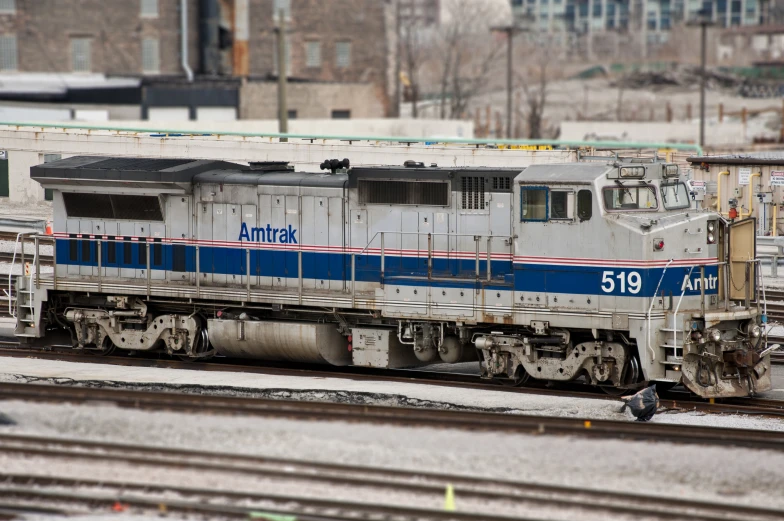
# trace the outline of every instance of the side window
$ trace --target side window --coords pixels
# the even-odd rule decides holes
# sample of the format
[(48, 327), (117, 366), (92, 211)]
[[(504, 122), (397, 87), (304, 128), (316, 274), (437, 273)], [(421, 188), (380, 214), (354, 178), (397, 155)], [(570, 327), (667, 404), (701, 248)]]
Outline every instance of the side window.
[(592, 207), (593, 197), (590, 190), (580, 190), (577, 195), (577, 215), (580, 221), (581, 222), (590, 220), (592, 216)]
[(549, 190), (545, 187), (521, 187), (521, 221), (546, 221), (548, 217), (548, 194)]
[(551, 191), (550, 211), (549, 220), (573, 220), (574, 216), (574, 192), (570, 190), (571, 191)]

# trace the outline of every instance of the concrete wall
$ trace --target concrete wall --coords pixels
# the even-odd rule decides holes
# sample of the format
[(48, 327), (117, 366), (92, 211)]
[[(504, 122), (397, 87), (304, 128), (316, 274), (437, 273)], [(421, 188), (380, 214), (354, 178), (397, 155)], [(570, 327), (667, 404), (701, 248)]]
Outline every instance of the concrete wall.
[[(289, 83), (287, 91), (287, 109), (296, 111), (298, 119), (332, 118), (332, 110), (351, 110), (351, 118), (379, 118), (385, 116), (384, 97), (379, 95), (378, 88), (373, 84)], [(241, 87), (240, 98), (240, 119), (277, 119), (277, 82), (248, 82)]]
[[(559, 139), (570, 141), (575, 140), (608, 140), (630, 142), (659, 142), (682, 143), (695, 143), (699, 141), (699, 122), (629, 122), (607, 121), (565, 121), (561, 123), (561, 132)], [(724, 122), (720, 124), (713, 122), (706, 122), (706, 146), (736, 145), (749, 142), (747, 135), (747, 127), (738, 122)]]
[[(289, 134), (351, 136), (437, 138), (474, 138), (474, 121), (381, 118), (344, 120), (340, 119), (298, 119), (289, 121)], [(175, 120), (168, 118), (161, 121), (113, 121), (109, 124), (114, 128), (171, 130), (216, 133), (225, 132), (278, 133), (278, 120), (203, 121)], [(107, 126), (106, 122), (82, 122), (84, 128)]]
[(524, 167), (532, 164), (570, 162), (576, 160), (575, 151), (540, 151), (487, 149), (470, 145), (442, 144), (396, 144), (384, 142), (323, 140), (319, 141), (297, 140), (284, 144), (269, 138), (250, 138), (214, 135), (204, 136), (154, 137), (148, 134), (97, 130), (0, 126), (0, 142), (9, 155), (9, 166), (11, 201), (19, 203), (33, 203), (43, 200), (43, 189), (29, 178), (30, 167), (43, 161), (43, 153), (55, 153), (67, 157), (75, 155), (108, 155), (106, 156), (217, 159), (239, 162), (256, 161), (290, 161), (298, 170), (318, 172), (320, 163), (326, 158), (349, 158), (353, 165), (401, 165), (407, 160), (421, 161), (427, 164), (436, 163), (442, 166)]
[[(29, 171), (31, 167), (44, 162), (43, 152), (32, 150), (12, 150), (8, 149), (9, 173), (9, 200), (13, 202), (22, 203), (31, 203), (44, 201), (44, 190), (39, 183), (32, 180), (29, 175)], [(0, 202), (4, 199), (0, 197)]]

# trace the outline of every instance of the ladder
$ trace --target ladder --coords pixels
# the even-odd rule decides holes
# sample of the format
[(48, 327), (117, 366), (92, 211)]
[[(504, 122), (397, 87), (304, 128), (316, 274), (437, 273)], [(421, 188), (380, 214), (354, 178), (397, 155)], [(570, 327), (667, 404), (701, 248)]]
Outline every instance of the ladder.
[[(31, 264), (25, 261), (24, 245), (25, 233), (18, 233), (14, 248), (10, 270), (8, 288), (6, 292), (9, 300), (9, 315), (17, 319), (16, 336), (22, 336), (35, 337), (37, 325), (34, 280), (34, 272), (37, 261), (38, 251), (34, 252)], [(14, 277), (14, 270), (17, 258), (18, 252), (22, 271), (21, 275)], [(11, 297), (13, 283), (16, 278), (16, 307)]]
[(672, 366), (680, 366), (683, 362), (683, 348), (685, 336), (689, 331), (684, 331), (678, 328), (675, 322), (677, 315), (668, 313), (667, 316), (667, 324), (659, 329), (660, 337), (664, 341), (658, 345), (665, 350), (665, 355), (664, 359), (659, 361), (661, 365)]

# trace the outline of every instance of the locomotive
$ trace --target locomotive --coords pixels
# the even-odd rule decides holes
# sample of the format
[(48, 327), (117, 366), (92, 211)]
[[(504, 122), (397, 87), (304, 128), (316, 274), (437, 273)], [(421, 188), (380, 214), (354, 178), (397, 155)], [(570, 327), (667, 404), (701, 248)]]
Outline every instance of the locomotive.
[(31, 167), (31, 177), (53, 193), (54, 272), (23, 276), (18, 280), (16, 336), (28, 343), (45, 342), (64, 334), (75, 349), (97, 352), (158, 350), (193, 360), (216, 355), (267, 360), (390, 368), (479, 359), (482, 376), (520, 385), (532, 380), (563, 381), (581, 380), (613, 393), (636, 389), (650, 382), (669, 387), (679, 383), (703, 398), (748, 396), (771, 388), (770, 356), (765, 346), (765, 317), (756, 301), (759, 274), (753, 219), (730, 221), (715, 212), (695, 209), (678, 165), (654, 159), (606, 157), (566, 164), (545, 164), (512, 169), (441, 167), (408, 161), (402, 166), (350, 166), (348, 160), (325, 162), (321, 173), (299, 172), (283, 161), (240, 164), (219, 161), (78, 156)]

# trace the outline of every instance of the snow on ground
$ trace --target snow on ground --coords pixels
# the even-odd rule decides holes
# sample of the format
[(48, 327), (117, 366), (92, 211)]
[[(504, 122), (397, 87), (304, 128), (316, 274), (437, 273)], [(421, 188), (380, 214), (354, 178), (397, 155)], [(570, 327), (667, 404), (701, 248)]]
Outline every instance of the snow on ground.
[[(6, 275), (10, 273), (14, 275), (22, 275), (23, 271), (23, 267), (19, 259), (17, 259), (12, 268), (12, 264), (9, 262), (0, 262), (0, 275)], [(41, 274), (49, 274), (53, 273), (53, 266), (40, 265)]]
[(7, 218), (18, 218), (21, 220), (51, 220), (53, 215), (52, 202), (26, 203), (21, 203), (8, 201), (4, 201), (0, 208), (0, 217)]
[[(502, 478), (524, 481), (648, 493), (679, 497), (784, 507), (784, 452), (706, 446), (485, 432), (472, 432), (442, 429), (368, 425), (357, 423), (303, 421), (253, 417), (199, 415), (121, 409), (108, 405), (34, 404), (15, 401), (0, 402), (0, 409), (18, 422), (16, 426), (0, 427), (0, 432), (19, 433), (195, 449), (319, 461)], [(156, 483), (177, 482), (186, 478), (176, 469), (163, 470), (113, 463), (109, 467), (88, 463), (0, 454), (0, 467), (6, 472), (32, 472), (76, 477), (146, 479)], [(237, 487), (277, 492), (287, 484), (283, 480), (277, 484), (256, 478), (203, 473), (184, 483), (199, 487)], [(287, 489), (283, 493), (335, 493), (328, 486)], [(410, 501), (410, 497), (376, 495), (370, 499)], [(466, 506), (457, 495), (458, 509)], [(357, 490), (356, 500), (364, 498)]]
[[(620, 411), (622, 401), (582, 397), (569, 397), (501, 391), (483, 390), (416, 383), (360, 380), (303, 376), (273, 375), (212, 370), (208, 371), (158, 368), (116, 366), (103, 364), (24, 358), (0, 358), (0, 381), (103, 385), (145, 389), (219, 393), (273, 398), (372, 404), (487, 410), (505, 413), (633, 421), (631, 413)], [(654, 417), (653, 421), (657, 422), (784, 431), (784, 420), (751, 416), (715, 415), (668, 411)]]

